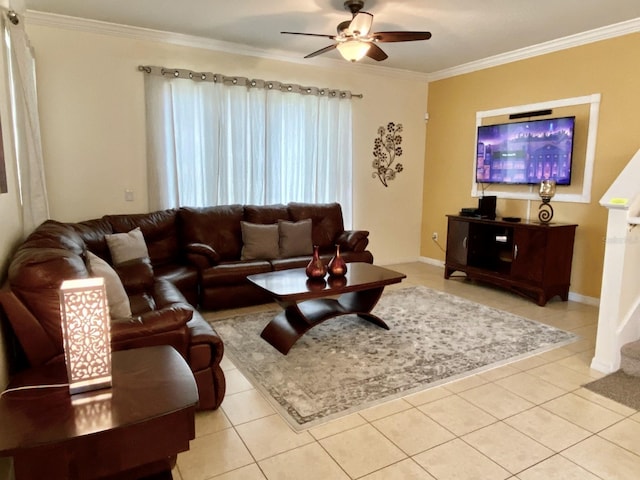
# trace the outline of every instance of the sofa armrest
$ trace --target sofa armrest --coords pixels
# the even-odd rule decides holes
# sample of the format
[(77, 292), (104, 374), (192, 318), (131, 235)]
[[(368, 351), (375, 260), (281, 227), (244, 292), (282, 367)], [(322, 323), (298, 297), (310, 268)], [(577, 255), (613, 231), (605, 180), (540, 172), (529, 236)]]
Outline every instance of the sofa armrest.
[(347, 251), (361, 252), (365, 250), (369, 242), (368, 238), (369, 232), (361, 230), (349, 230), (341, 233), (335, 242), (340, 245), (341, 248)]
[(211, 363), (214, 365), (218, 365), (223, 358), (224, 350), (224, 345), (222, 339), (214, 329), (204, 320), (199, 312), (195, 312), (193, 317), (188, 325), (190, 332), (190, 343), (193, 345), (199, 345), (203, 344), (209, 346), (211, 350)]
[(176, 330), (186, 330), (186, 325), (192, 317), (193, 313), (192, 309), (184, 305), (177, 304), (173, 306), (147, 312), (139, 316), (120, 319), (112, 319), (111, 324), (111, 333), (113, 342), (117, 342), (169, 332)]
[(221, 256), (209, 245), (202, 243), (190, 243), (185, 246), (187, 260), (199, 270), (203, 270), (216, 265), (220, 262)]

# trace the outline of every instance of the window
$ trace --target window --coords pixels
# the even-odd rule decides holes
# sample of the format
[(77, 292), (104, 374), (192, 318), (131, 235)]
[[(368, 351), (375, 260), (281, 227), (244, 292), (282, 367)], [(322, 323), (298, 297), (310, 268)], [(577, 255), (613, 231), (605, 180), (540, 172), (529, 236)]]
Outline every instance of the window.
[(230, 79), (220, 76), (221, 81), (197, 81), (154, 74), (145, 76), (147, 107), (149, 200), (151, 210), (184, 206), (206, 206), (226, 204), (264, 204), (287, 203), (292, 201), (318, 203), (339, 202), (342, 206), (346, 224), (351, 224), (352, 154), (352, 116), (350, 95), (302, 87), (283, 86), (279, 83), (240, 79), (246, 86), (238, 86), (238, 78)]

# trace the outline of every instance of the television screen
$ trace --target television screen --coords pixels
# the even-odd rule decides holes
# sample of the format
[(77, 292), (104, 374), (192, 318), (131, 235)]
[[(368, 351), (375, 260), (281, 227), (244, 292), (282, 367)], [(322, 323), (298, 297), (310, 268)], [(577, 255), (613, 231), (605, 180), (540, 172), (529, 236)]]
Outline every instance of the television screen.
[(575, 117), (566, 117), (490, 125), (483, 125), (478, 127), (476, 159), (476, 183), (535, 184), (547, 179), (554, 179), (558, 185), (569, 185), (571, 180), (571, 167)]

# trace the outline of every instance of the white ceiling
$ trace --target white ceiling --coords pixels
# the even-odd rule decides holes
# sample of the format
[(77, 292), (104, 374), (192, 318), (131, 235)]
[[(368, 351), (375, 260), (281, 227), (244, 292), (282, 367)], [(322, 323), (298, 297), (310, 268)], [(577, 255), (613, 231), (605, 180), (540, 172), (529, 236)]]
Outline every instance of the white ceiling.
[[(433, 38), (427, 41), (378, 44), (390, 57), (380, 63), (367, 58), (362, 63), (426, 74), (441, 71), (479, 60), (627, 21), (633, 32), (640, 29), (640, 0), (366, 0), (364, 10), (374, 14), (373, 31), (413, 30), (432, 32)], [(283, 35), (279, 31), (290, 31), (335, 34), (337, 24), (352, 17), (343, 7), (344, 0), (56, 0), (23, 0), (29, 13), (36, 11), (177, 33), (237, 44), (240, 49), (251, 47), (270, 55), (300, 60), (303, 56), (331, 44), (331, 40), (323, 38)], [(339, 53), (334, 50), (318, 58), (340, 60)]]

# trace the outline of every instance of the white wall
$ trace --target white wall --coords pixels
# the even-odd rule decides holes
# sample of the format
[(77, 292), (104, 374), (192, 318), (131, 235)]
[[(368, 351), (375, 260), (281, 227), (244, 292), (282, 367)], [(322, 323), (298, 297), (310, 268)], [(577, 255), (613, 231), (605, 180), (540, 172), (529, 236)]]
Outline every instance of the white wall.
[[(337, 70), (169, 44), (150, 40), (67, 29), (62, 27), (27, 24), (27, 31), (35, 50), (44, 158), (52, 218), (64, 221), (74, 221), (97, 217), (107, 213), (131, 213), (147, 211), (146, 188), (145, 127), (143, 76), (136, 68), (142, 64), (175, 67), (350, 90), (355, 93), (364, 93), (364, 99), (354, 99), (354, 227), (371, 231), (370, 247), (378, 264), (417, 259), (419, 255), (426, 102), (427, 82), (406, 77), (373, 76), (347, 64)], [(391, 121), (403, 124), (403, 155), (400, 159), (406, 169), (386, 188), (372, 176), (373, 144), (379, 127)], [(124, 202), (124, 189), (134, 190), (134, 202)]]

